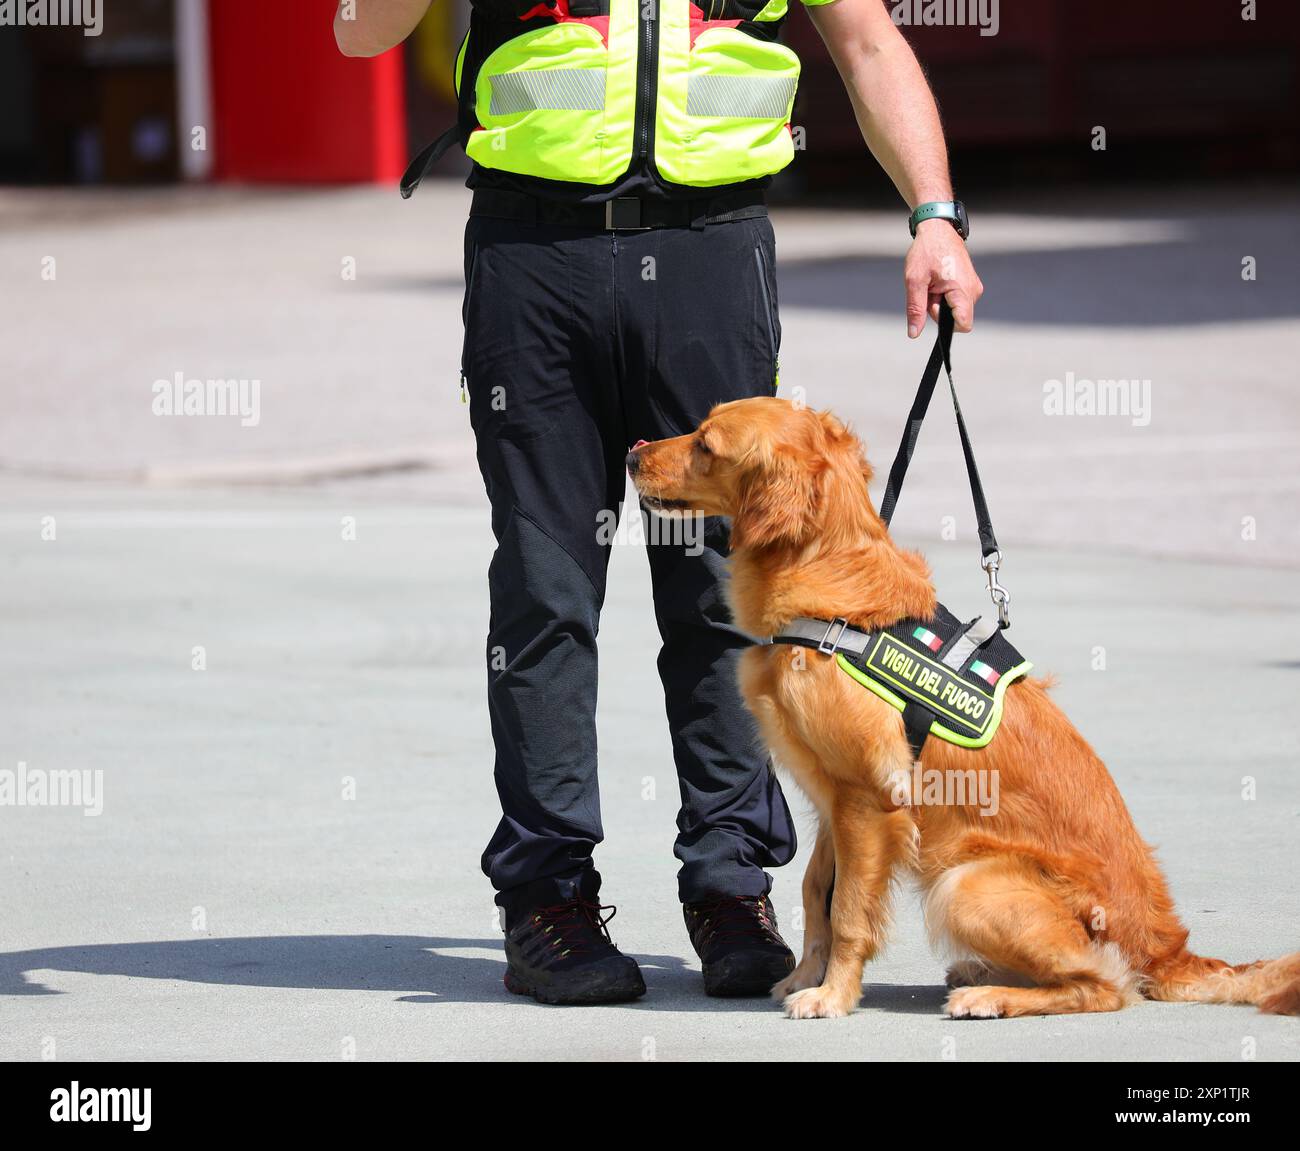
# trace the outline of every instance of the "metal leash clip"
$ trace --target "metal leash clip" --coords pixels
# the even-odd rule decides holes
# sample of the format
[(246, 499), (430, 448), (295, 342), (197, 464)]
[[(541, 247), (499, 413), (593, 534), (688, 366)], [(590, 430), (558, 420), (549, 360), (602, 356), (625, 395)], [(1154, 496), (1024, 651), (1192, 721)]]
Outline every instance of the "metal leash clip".
[(998, 573), (1002, 559), (1000, 551), (996, 550), (982, 557), (981, 565), (988, 578), (988, 589), (992, 600), (997, 607), (999, 627), (1003, 629), (1010, 627), (1010, 615), (1009, 611), (1010, 593), (998, 580)]

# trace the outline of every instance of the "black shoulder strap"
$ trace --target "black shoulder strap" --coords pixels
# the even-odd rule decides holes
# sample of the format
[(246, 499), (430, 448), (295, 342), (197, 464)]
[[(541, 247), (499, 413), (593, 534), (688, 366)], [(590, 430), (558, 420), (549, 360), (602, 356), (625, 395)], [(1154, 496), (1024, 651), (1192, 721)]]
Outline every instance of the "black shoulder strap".
[(935, 718), (934, 713), (912, 701), (908, 701), (902, 713), (906, 736), (914, 759), (919, 759), (923, 747), (928, 737), (931, 725)]
[(450, 126), (432, 142), (419, 152), (409, 164), (400, 182), (400, 193), (403, 199), (409, 199), (432, 167), (451, 145), (461, 141), (460, 125), (458, 120)]
[(1009, 595), (996, 580), (1001, 557), (968, 432), (958, 398), (952, 373), (951, 347), (954, 330), (954, 318), (949, 304), (944, 299), (940, 306), (937, 337), (912, 405), (903, 437), (889, 474), (880, 506), (880, 514), (887, 527), (890, 523), (942, 366), (947, 376), (972, 494), (981, 548), (982, 566), (989, 575), (989, 588), (999, 612), (1000, 627), (1009, 626)]

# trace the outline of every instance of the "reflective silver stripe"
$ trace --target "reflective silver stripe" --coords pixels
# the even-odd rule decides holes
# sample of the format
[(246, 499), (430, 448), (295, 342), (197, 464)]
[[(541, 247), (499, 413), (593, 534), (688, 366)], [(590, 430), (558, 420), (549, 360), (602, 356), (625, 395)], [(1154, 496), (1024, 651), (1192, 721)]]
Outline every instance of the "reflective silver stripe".
[[(833, 649), (850, 651), (860, 655), (864, 654), (874, 635), (849, 626), (837, 627), (839, 619), (832, 621), (800, 617), (793, 620), (777, 635), (773, 637), (773, 642), (788, 642), (795, 639), (807, 641), (810, 646), (821, 647), (827, 639), (834, 639)], [(838, 636), (833, 635), (833, 631), (838, 631)]]
[(797, 77), (757, 77), (708, 73), (690, 76), (687, 97), (687, 114), (700, 116), (768, 119), (787, 116), (796, 88)]
[(490, 77), (492, 92), (489, 112), (494, 115), (505, 115), (541, 109), (552, 110), (599, 110), (605, 106), (605, 71), (601, 69), (539, 69), (506, 73)]
[(981, 617), (957, 640), (943, 659), (943, 663), (955, 671), (959, 671), (962, 665), (975, 650), (999, 631), (996, 618), (985, 619)]

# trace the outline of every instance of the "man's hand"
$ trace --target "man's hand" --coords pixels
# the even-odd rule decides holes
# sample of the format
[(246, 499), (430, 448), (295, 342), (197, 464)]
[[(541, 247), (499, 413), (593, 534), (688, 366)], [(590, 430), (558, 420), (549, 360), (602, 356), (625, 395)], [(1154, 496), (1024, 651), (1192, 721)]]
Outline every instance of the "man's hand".
[[(891, 19), (891, 9), (879, 0), (837, 0), (807, 9), (837, 67), (850, 98), (863, 138), (910, 208), (922, 202), (953, 200), (943, 133), (933, 96), (911, 49)], [(953, 310), (957, 330), (971, 330), (974, 306), (983, 289), (961, 239), (946, 220), (931, 220), (920, 224), (905, 264), (908, 332), (914, 338), (921, 333), (927, 312), (937, 320), (940, 299), (946, 296)]]
[(908, 335), (914, 339), (921, 334), (927, 312), (937, 323), (941, 299), (946, 298), (953, 312), (956, 331), (969, 332), (973, 326), (975, 303), (983, 293), (983, 285), (974, 268), (964, 241), (947, 220), (933, 219), (920, 222), (906, 258), (904, 270)]

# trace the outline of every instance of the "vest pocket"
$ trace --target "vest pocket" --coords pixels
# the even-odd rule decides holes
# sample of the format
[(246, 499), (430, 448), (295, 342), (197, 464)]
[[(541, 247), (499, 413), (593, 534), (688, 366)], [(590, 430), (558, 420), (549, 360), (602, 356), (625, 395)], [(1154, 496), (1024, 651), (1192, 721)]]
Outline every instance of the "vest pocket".
[(709, 27), (700, 32), (693, 43), (669, 44), (667, 56), (661, 41), (660, 103), (656, 134), (656, 163), (660, 173), (673, 182), (698, 186), (718, 185), (771, 174), (786, 166), (793, 157), (793, 142), (788, 126), (800, 70), (797, 54), (778, 42), (766, 40), (732, 27)]
[(601, 184), (611, 183), (627, 167), (631, 152), (631, 114), (621, 104), (630, 103), (630, 86), (617, 76), (601, 33), (586, 23), (571, 21), (523, 32), (497, 47), (481, 63), (475, 83), (475, 103), (478, 127), (470, 133), (466, 153), (481, 166), (545, 178)]

